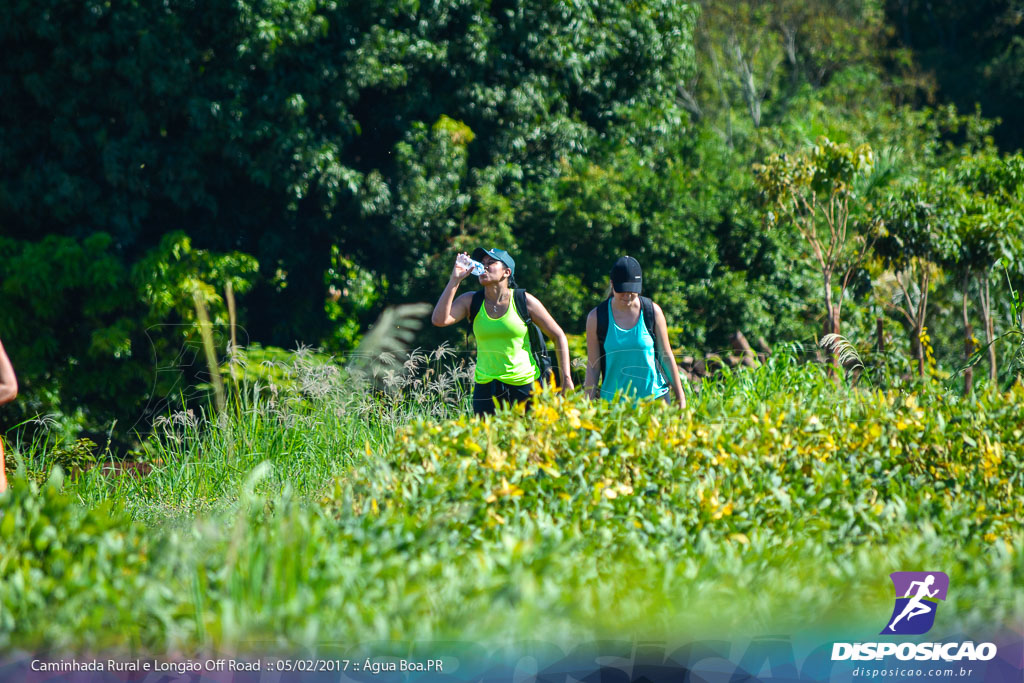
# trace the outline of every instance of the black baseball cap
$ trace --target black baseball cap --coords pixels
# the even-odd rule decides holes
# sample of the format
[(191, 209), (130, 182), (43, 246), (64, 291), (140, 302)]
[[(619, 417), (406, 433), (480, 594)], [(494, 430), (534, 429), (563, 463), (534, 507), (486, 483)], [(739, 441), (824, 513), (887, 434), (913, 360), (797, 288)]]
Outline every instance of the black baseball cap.
[(628, 292), (640, 294), (642, 286), (642, 273), (641, 268), (637, 260), (629, 256), (623, 256), (616, 261), (612, 268), (610, 275), (614, 291), (618, 293)]
[(473, 260), (482, 261), (483, 256), (488, 256), (502, 263), (508, 267), (514, 276), (515, 270), (515, 263), (513, 259), (506, 250), (491, 248), (490, 250), (479, 247), (472, 252), (471, 257)]

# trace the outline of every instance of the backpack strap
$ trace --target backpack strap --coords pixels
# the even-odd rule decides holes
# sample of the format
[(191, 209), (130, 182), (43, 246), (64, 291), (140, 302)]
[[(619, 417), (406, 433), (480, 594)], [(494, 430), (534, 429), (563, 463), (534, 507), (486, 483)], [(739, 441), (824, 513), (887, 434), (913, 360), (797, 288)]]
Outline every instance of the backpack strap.
[(646, 328), (653, 341), (655, 356), (655, 365), (668, 382), (669, 376), (665, 371), (662, 365), (662, 361), (659, 348), (659, 339), (656, 333), (656, 315), (653, 300), (647, 297), (641, 296), (640, 298), (641, 306)]
[(658, 344), (658, 338), (656, 334), (656, 318), (653, 300), (647, 297), (641, 296), (640, 298), (641, 308), (643, 315), (646, 328), (654, 343), (656, 358), (657, 360)]
[(600, 372), (599, 379), (603, 378), (605, 374), (605, 351), (604, 346), (609, 324), (609, 311), (610, 297), (604, 300), (597, 308), (597, 336), (599, 348), (599, 368)]
[(483, 289), (478, 291), (474, 292), (472, 300), (471, 299), (468, 321), (471, 327), (484, 301), (484, 293)]
[(522, 321), (528, 325), (532, 322), (531, 316), (529, 314), (526, 294), (526, 290), (522, 288), (517, 288), (513, 290), (513, 302), (517, 312)]
[(517, 313), (528, 329), (528, 337), (531, 347), (531, 353), (541, 372), (540, 382), (544, 385), (556, 382), (556, 374), (547, 347), (544, 335), (540, 328), (533, 322), (528, 310), (526, 290), (522, 288), (516, 288), (513, 292), (513, 303)]

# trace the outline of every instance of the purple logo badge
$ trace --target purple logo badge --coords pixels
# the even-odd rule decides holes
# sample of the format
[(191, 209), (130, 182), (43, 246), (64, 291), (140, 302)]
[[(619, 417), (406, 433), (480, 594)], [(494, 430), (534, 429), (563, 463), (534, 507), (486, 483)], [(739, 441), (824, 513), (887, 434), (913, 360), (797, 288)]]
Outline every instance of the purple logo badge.
[(892, 572), (890, 577), (894, 585), (896, 598), (892, 616), (880, 635), (919, 635), (928, 632), (933, 626), (939, 600), (946, 600), (949, 584), (949, 578), (944, 572)]

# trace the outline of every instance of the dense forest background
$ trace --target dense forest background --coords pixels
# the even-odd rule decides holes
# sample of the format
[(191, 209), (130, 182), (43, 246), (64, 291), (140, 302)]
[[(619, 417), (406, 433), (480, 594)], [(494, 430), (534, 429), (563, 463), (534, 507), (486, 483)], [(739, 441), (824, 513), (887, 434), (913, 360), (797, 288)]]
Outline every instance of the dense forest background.
[[(202, 397), (196, 292), (212, 315), (222, 353), (228, 338), (228, 287), (236, 299), (241, 343), (290, 349), (301, 343), (345, 355), (387, 304), (436, 300), (456, 252), (482, 244), (508, 248), (518, 259), (517, 280), (540, 298), (569, 333), (582, 333), (585, 313), (603, 296), (609, 265), (624, 252), (645, 266), (645, 289), (665, 308), (677, 345), (698, 352), (723, 348), (734, 330), (775, 343), (814, 340), (831, 328), (862, 348), (874, 344), (878, 319), (911, 373), (945, 380), (969, 355), (1020, 322), (1012, 293), (1021, 287), (1024, 113), (1024, 4), (1019, 0), (800, 0), (758, 1), (580, 0), (553, 3), (522, 0), (286, 0), (67, 2), (11, 0), (0, 23), (0, 281), (0, 334), (18, 371), (23, 397), (2, 415), (1, 429), (41, 415), (67, 433), (110, 434), (127, 441), (157, 415)], [(800, 225), (827, 230), (828, 219), (797, 200), (828, 195), (848, 210), (849, 239), (839, 246), (836, 277), (825, 285), (842, 303), (842, 327), (829, 327), (820, 269)], [(419, 343), (463, 342), (463, 332), (428, 330)], [(991, 371), (998, 382), (998, 344), (992, 345)]]

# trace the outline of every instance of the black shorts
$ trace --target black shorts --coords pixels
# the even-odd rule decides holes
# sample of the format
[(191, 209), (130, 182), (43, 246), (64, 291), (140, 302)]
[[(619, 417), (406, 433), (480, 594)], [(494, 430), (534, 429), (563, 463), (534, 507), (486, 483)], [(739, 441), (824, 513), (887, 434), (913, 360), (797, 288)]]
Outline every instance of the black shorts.
[(486, 383), (476, 383), (473, 395), (473, 410), (476, 415), (494, 414), (497, 400), (504, 403), (521, 403), (527, 401), (533, 393), (534, 381), (520, 386), (506, 384), (496, 380)]

